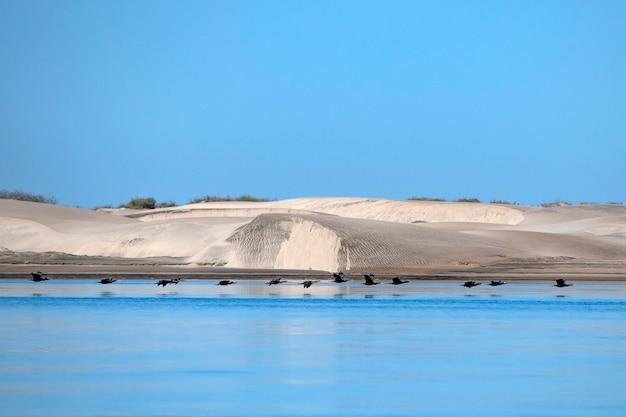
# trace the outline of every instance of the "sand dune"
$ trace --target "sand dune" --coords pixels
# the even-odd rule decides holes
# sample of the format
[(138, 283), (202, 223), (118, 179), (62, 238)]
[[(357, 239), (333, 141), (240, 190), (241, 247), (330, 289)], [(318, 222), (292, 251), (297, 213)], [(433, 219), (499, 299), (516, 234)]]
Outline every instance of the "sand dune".
[(256, 203), (240, 202), (203, 203), (156, 210), (103, 212), (0, 199), (0, 250), (31, 254), (10, 258), (36, 262), (53, 258), (33, 255), (39, 253), (67, 254), (67, 264), (76, 263), (70, 255), (118, 259), (125, 259), (124, 265), (151, 258), (177, 259), (176, 263), (190, 268), (209, 267), (370, 271), (415, 273), (496, 271), (507, 266), (518, 270), (538, 268), (567, 272), (593, 265), (604, 273), (626, 274), (626, 208), (622, 206), (581, 206), (538, 208), (486, 204), (388, 200), (358, 198), (303, 198), (290, 200)]
[(260, 214), (277, 213), (303, 214), (313, 212), (331, 214), (346, 217), (407, 223), (424, 222), (467, 222), (505, 224), (517, 224), (523, 220), (523, 211), (519, 208), (500, 205), (420, 201), (401, 201), (378, 199), (354, 198), (302, 198), (298, 199), (256, 203), (250, 202), (222, 202), (202, 203), (162, 209), (134, 212), (130, 217), (147, 220), (198, 217), (253, 217)]

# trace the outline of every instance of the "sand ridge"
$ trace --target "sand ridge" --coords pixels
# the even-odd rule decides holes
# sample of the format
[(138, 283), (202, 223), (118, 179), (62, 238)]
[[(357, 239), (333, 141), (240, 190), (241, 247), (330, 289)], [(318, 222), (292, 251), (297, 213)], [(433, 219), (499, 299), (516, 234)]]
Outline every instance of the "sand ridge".
[[(55, 253), (79, 256), (136, 259), (138, 264), (145, 258), (176, 258), (179, 265), (191, 268), (213, 267), (316, 270), (333, 271), (340, 270), (414, 273), (469, 272), (535, 269), (571, 272), (577, 270), (600, 271), (604, 274), (626, 274), (626, 207), (594, 205), (539, 208), (488, 204), (390, 200), (359, 198), (302, 198), (289, 200), (264, 202), (227, 202), (201, 203), (163, 209), (96, 211), (0, 199), (0, 249), (14, 253)], [(11, 258), (29, 262), (28, 255)]]

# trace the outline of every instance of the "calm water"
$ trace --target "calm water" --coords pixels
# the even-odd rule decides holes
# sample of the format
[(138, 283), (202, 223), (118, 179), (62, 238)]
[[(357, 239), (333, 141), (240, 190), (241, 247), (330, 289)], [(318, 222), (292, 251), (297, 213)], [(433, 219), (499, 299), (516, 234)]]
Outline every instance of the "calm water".
[(626, 284), (580, 284), (560, 290), (545, 283), (464, 289), (458, 283), (414, 282), (400, 287), (381, 285), (371, 288), (354, 283), (339, 285), (320, 282), (307, 291), (295, 282), (269, 287), (260, 282), (242, 282), (229, 287), (217, 287), (214, 281), (185, 281), (174, 287), (157, 288), (151, 280), (125, 280), (105, 287), (92, 280), (56, 280), (37, 284), (24, 280), (0, 280), (0, 416), (390, 416), (626, 416)]

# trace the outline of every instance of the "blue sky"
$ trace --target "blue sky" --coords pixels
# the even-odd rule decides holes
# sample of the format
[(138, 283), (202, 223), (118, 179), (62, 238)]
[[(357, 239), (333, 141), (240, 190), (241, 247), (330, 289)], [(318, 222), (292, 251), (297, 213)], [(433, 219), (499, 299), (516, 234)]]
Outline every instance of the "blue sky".
[(147, 2), (135, 1), (0, 1), (0, 188), (19, 189), (55, 195), (60, 202), (73, 205), (119, 204), (136, 194), (184, 202), (199, 195), (248, 193), (275, 198), (346, 195), (397, 198), (419, 195), (453, 198), (470, 196), (534, 203), (553, 199), (626, 202), (626, 2), (388, 1), (253, 1)]

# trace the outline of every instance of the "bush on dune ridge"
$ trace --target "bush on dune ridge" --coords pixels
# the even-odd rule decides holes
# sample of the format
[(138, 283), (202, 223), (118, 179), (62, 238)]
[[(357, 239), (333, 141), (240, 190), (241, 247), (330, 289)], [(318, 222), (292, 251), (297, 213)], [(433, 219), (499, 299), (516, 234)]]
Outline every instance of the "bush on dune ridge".
[[(118, 208), (137, 209), (150, 209), (161, 208), (176, 207), (177, 203), (171, 200), (166, 201), (158, 202), (152, 197), (134, 197), (126, 203), (118, 205), (117, 209)], [(99, 205), (92, 208), (92, 210), (108, 209), (112, 209), (114, 206), (107, 204), (103, 205)]]
[(447, 201), (446, 199), (434, 197), (414, 196), (407, 198), (407, 200), (412, 201), (429, 201), (440, 202)]
[(459, 198), (453, 201), (458, 202), (475, 203), (481, 203), (481, 200), (477, 198)]
[(272, 201), (272, 199), (255, 197), (248, 194), (244, 194), (237, 197), (208, 195), (202, 197), (191, 199), (188, 204), (202, 203), (205, 202), (226, 202), (231, 201), (254, 202), (263, 202)]
[[(176, 202), (171, 200), (158, 202), (152, 197), (134, 197), (124, 204), (120, 204), (118, 208), (136, 209), (141, 210), (145, 209), (166, 208), (179, 206)], [(237, 197), (225, 196), (218, 196), (208, 195), (190, 200), (188, 204), (204, 202), (234, 201), (257, 202), (273, 201), (266, 198), (260, 198), (245, 194)], [(111, 206), (100, 206), (93, 209), (102, 208), (108, 208)]]
[(558, 200), (557, 201), (541, 203), (540, 206), (544, 208), (556, 207), (567, 206), (571, 206), (572, 204), (570, 202)]
[(497, 200), (492, 200), (491, 199), (490, 204), (510, 205), (519, 205), (519, 203), (515, 202), (510, 202), (506, 200), (499, 200), (495, 199)]
[(135, 197), (130, 200), (125, 204), (120, 205), (119, 208), (136, 209), (154, 209), (156, 206), (156, 200), (152, 197)]
[[(406, 199), (412, 201), (424, 201), (445, 202), (450, 200), (442, 198), (432, 197), (416, 196), (413, 196)], [(516, 202), (512, 202), (505, 200), (496, 199), (489, 201), (489, 204), (512, 205), (520, 205)], [(475, 198), (459, 198), (451, 201), (456, 202), (482, 203), (481, 199)]]
[(56, 204), (57, 202), (55, 198), (51, 196), (46, 196), (39, 194), (31, 193), (18, 190), (12, 190), (14, 191), (6, 190), (0, 190), (0, 199), (9, 199), (23, 201), (27, 201), (41, 203), (52, 204)]

